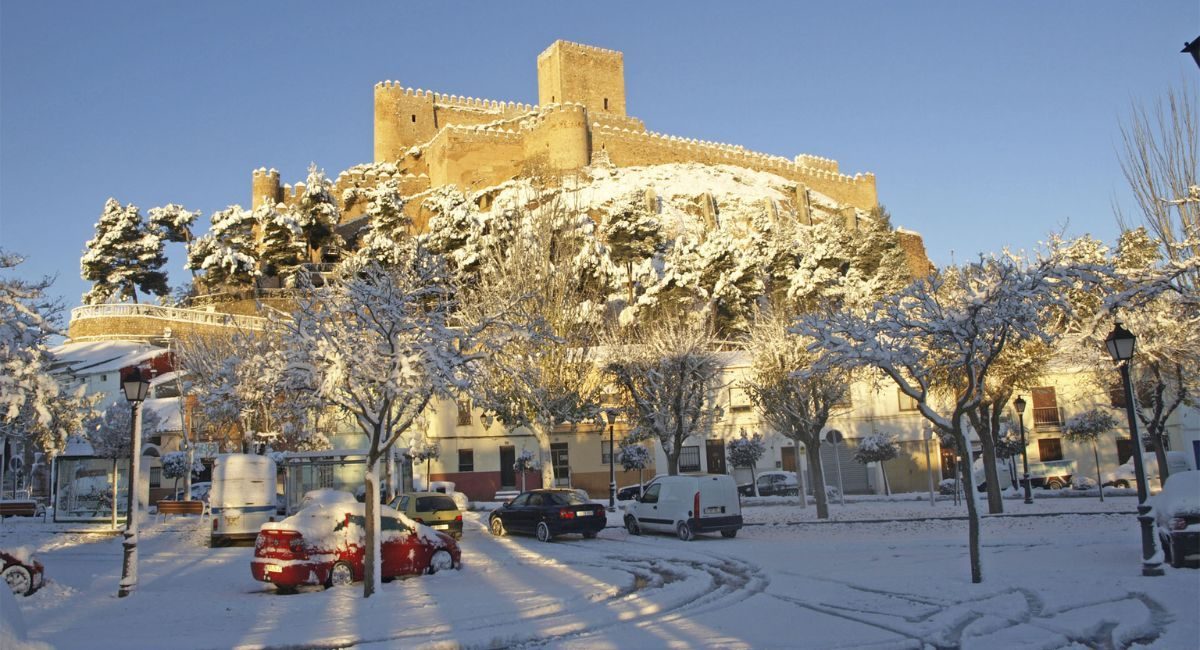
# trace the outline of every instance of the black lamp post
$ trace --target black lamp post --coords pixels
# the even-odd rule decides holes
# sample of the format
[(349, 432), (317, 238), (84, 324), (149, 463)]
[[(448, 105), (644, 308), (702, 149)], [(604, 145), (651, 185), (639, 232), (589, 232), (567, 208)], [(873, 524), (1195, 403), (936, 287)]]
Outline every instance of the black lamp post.
[(1142, 566), (1142, 576), (1160, 576), (1164, 573), (1160, 562), (1156, 560), (1154, 534), (1152, 529), (1153, 517), (1150, 513), (1151, 509), (1147, 502), (1148, 494), (1140, 437), (1137, 430), (1133, 391), (1129, 371), (1129, 367), (1136, 345), (1136, 337), (1118, 322), (1105, 341), (1106, 348), (1113, 361), (1118, 364), (1123, 383), (1130, 436), (1133, 443), (1133, 455), (1138, 497), (1138, 517), (1141, 527), (1143, 561)]
[(128, 476), (127, 522), (123, 535), (123, 557), (122, 576), (119, 583), (118, 597), (129, 596), (137, 586), (138, 504), (137, 493), (140, 485), (139, 470), (139, 461), (141, 442), (141, 419), (140, 406), (147, 396), (149, 387), (148, 378), (144, 377), (137, 367), (122, 377), (122, 388), (126, 398), (131, 406), (131, 454)]
[(615, 474), (615, 455), (614, 451), (615, 443), (615, 426), (616, 412), (612, 409), (606, 409), (605, 414), (609, 427), (609, 463), (610, 467), (609, 504), (608, 509), (610, 512), (615, 511), (616, 497), (617, 488)]
[(1019, 425), (1022, 447), (1024, 482), (1024, 503), (1032, 505), (1033, 501), (1027, 454), (1027, 448), (1023, 418), (1023, 414), (1026, 406), (1026, 402), (1022, 396), (1018, 395), (1013, 404), (1018, 413), (1019, 419)]

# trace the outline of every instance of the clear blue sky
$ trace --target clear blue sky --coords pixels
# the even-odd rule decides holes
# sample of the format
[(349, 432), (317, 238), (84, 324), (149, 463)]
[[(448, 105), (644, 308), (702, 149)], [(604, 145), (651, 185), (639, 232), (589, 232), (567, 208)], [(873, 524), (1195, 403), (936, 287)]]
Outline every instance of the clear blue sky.
[[(58, 274), (55, 290), (72, 307), (88, 287), (79, 277), (78, 258), (109, 195), (146, 209), (173, 201), (209, 213), (232, 203), (249, 204), (251, 169), (276, 166), (287, 183), (300, 180), (310, 160), (334, 174), (372, 157), (372, 84), (389, 79), (443, 93), (537, 103), (535, 55), (558, 38), (624, 51), (629, 112), (655, 131), (729, 143), (784, 156), (807, 153), (838, 159), (844, 172), (871, 171), (896, 224), (923, 233), (931, 257), (938, 265), (1006, 247), (1029, 250), (1056, 228), (1113, 241), (1117, 232), (1111, 204), (1127, 197), (1117, 162), (1118, 128), (1132, 101), (1152, 101), (1173, 84), (1196, 84), (1200, 71), (1179, 48), (1200, 33), (1200, 2), (855, 2), (325, 3), (301, 2), (41, 2), (5, 0), (0, 4), (0, 246), (28, 256), (23, 275)], [(171, 249), (172, 283), (184, 281), (182, 252)]]

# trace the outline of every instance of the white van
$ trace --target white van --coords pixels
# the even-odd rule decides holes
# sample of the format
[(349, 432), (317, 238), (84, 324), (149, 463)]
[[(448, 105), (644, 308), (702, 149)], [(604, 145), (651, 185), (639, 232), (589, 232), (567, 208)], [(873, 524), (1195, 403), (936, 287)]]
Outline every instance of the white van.
[(214, 460), (209, 501), (212, 518), (210, 545), (214, 547), (238, 540), (254, 540), (262, 524), (274, 520), (276, 512), (276, 466), (273, 460), (266, 456), (243, 454), (221, 454)]
[(625, 525), (630, 533), (636, 535), (644, 531), (676, 533), (681, 540), (689, 541), (698, 533), (719, 532), (725, 537), (733, 538), (743, 524), (739, 496), (734, 478), (728, 475), (680, 475), (659, 477), (649, 484), (641, 497), (625, 506)]

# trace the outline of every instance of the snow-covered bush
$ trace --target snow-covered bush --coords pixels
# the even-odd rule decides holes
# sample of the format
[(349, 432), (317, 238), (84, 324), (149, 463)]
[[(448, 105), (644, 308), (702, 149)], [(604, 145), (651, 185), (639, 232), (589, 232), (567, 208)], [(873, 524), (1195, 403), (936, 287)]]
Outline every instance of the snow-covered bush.
[(537, 456), (532, 450), (527, 449), (523, 449), (516, 457), (513, 467), (514, 471), (518, 473), (521, 478), (522, 487), (522, 491), (525, 491), (526, 479), (526, 472), (540, 470), (542, 466), (540, 461)]
[(891, 494), (886, 473), (886, 469), (881, 463), (897, 458), (899, 450), (894, 436), (884, 433), (870, 435), (861, 439), (853, 454), (854, 460), (865, 465), (874, 462), (880, 462), (882, 470), (885, 490), (885, 494)]
[[(162, 471), (162, 477), (175, 480), (175, 489), (178, 490), (178, 480), (186, 476), (189, 470), (189, 465), (187, 460), (188, 452), (179, 451), (166, 453), (161, 457)], [(204, 471), (204, 466), (202, 462), (199, 458), (194, 458), (190, 468), (191, 473), (194, 475)]]
[(742, 467), (751, 469), (751, 481), (756, 497), (758, 494), (757, 478), (755, 470), (759, 459), (765, 454), (766, 448), (762, 435), (757, 433), (753, 436), (748, 436), (746, 431), (742, 430), (739, 437), (732, 440), (727, 444), (727, 456), (732, 467)]
[[(1064, 423), (1062, 428), (1064, 436), (1069, 440), (1076, 442), (1087, 442), (1092, 446), (1096, 468), (1096, 481), (1091, 481), (1080, 476), (1074, 476), (1074, 482), (1086, 480), (1094, 485), (1098, 485), (1102, 482), (1100, 460), (1098, 454), (1097, 441), (1100, 434), (1117, 428), (1117, 422), (1109, 411), (1101, 409), (1091, 409), (1070, 418)], [(1104, 499), (1103, 491), (1100, 490), (1100, 500)]]
[(1072, 488), (1076, 490), (1088, 490), (1095, 489), (1098, 485), (1097, 481), (1084, 476), (1077, 475), (1072, 477)]

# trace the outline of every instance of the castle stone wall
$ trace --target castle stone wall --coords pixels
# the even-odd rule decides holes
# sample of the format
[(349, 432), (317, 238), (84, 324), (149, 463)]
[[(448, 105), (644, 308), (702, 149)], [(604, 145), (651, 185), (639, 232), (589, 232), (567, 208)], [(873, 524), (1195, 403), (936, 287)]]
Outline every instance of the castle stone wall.
[(579, 170), (590, 162), (590, 151), (587, 118), (588, 111), (581, 104), (565, 104), (547, 108), (536, 117), (525, 123), (524, 140), (524, 156), (529, 163), (557, 171)]
[(493, 185), (518, 176), (524, 168), (525, 160), (523, 138), (517, 131), (495, 128), (450, 126), (441, 130), (427, 148), (426, 155), (429, 161), (429, 179), (432, 187), (439, 187), (452, 184), (467, 192)]

